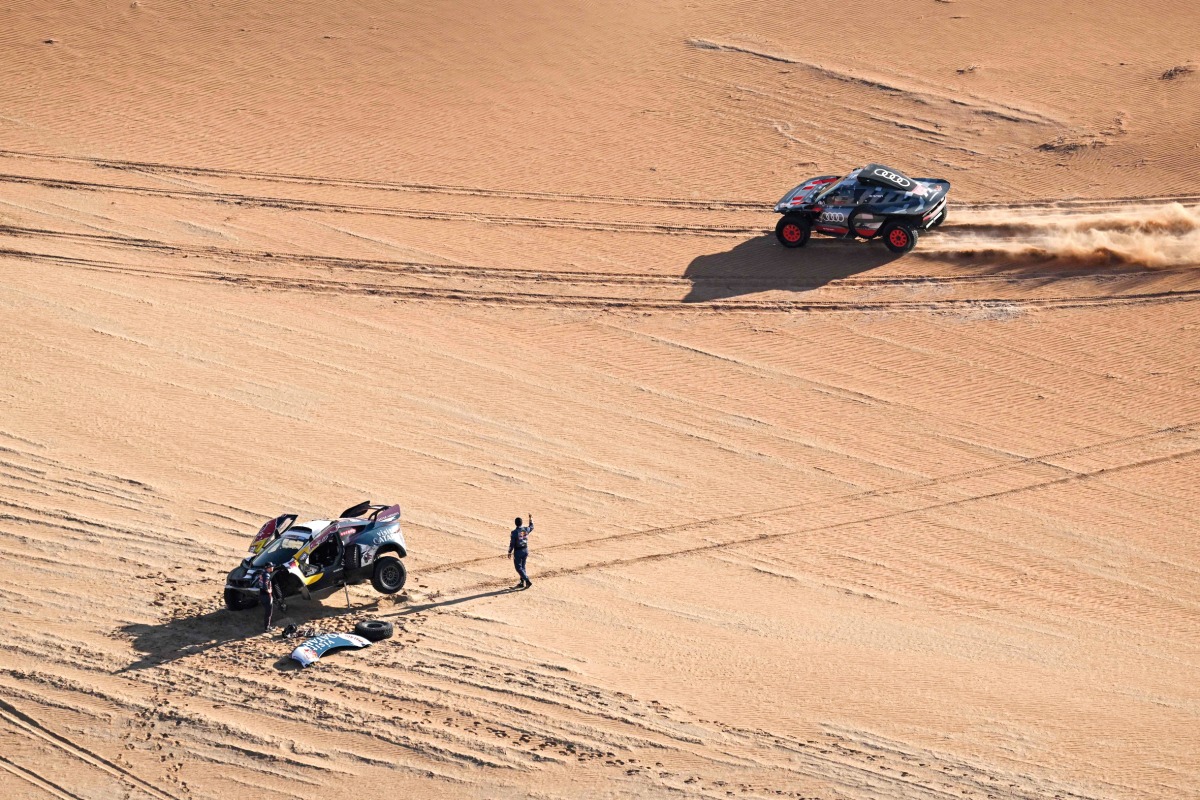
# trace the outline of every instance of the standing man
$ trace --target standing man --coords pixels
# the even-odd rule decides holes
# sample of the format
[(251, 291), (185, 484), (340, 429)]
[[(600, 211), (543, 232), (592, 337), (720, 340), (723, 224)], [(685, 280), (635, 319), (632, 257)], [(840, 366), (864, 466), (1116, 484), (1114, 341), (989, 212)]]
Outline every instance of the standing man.
[(528, 555), (528, 538), (534, 527), (532, 514), (529, 515), (529, 526), (523, 526), (523, 520), (519, 517), (515, 519), (515, 527), (510, 536), (510, 545), (508, 553), (513, 559), (515, 568), (520, 578), (520, 583), (514, 588), (525, 589), (531, 587), (532, 583), (529, 579), (525, 569)]
[(271, 629), (275, 596), (274, 595), (275, 589), (273, 581), (274, 566), (269, 564), (255, 577), (255, 584), (258, 590), (260, 603), (264, 609), (264, 632)]

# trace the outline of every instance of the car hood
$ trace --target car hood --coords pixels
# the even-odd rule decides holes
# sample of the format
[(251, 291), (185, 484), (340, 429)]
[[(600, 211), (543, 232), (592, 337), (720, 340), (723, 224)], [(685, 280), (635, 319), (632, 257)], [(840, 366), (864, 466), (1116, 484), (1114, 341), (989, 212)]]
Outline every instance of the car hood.
[(290, 657), (299, 662), (302, 667), (306, 667), (319, 660), (322, 656), (331, 651), (344, 648), (353, 648), (358, 649), (370, 646), (371, 642), (364, 638), (353, 634), (341, 633), (326, 633), (309, 639), (295, 649)]

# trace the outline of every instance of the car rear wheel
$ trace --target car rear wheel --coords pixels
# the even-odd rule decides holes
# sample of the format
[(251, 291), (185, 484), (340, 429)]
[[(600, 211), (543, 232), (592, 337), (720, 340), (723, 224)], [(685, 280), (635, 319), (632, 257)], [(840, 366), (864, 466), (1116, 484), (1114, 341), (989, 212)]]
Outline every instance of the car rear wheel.
[(402, 561), (394, 555), (389, 554), (380, 557), (376, 562), (372, 573), (372, 584), (377, 591), (384, 594), (393, 594), (399, 591), (404, 587), (406, 580), (406, 570)]
[(808, 240), (811, 233), (811, 227), (806, 219), (799, 215), (790, 214), (782, 216), (776, 226), (775, 231), (777, 239), (784, 247), (795, 248), (804, 246)]
[(917, 241), (917, 231), (912, 227), (903, 223), (891, 223), (881, 232), (884, 243), (891, 252), (897, 254), (903, 254), (912, 250)]
[(234, 589), (227, 588), (224, 592), (224, 601), (227, 608), (232, 611), (238, 611), (245, 610), (257, 605), (257, 600), (252, 596)]

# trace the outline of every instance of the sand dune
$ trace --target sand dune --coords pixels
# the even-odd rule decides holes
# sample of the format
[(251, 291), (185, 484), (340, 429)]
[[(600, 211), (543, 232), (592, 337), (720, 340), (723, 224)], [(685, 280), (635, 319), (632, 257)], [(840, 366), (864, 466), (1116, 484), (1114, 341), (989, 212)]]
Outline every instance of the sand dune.
[[(0, 74), (9, 90), (0, 117), (0, 607), (0, 798), (75, 800), (271, 797), (696, 798), (1183, 800), (1200, 795), (1197, 502), (1200, 197), (1196, 190), (1197, 10), (1182, 2), (1055, 4), (911, 0), (796, 12), (768, 3), (240, 3), (224, 8), (142, 0), (127, 5), (10, 8)], [(297, 670), (287, 640), (260, 634), (258, 613), (225, 610), (222, 583), (263, 521), (285, 511), (317, 519), (364, 499), (401, 503), (410, 550), (405, 593), (384, 598), (365, 585), (319, 600), (293, 600), (282, 620), (333, 633), (374, 617), (395, 623), (395, 638)], [(776, 245), (770, 204), (801, 179), (870, 161), (953, 181), (949, 222), (900, 259), (875, 244), (819, 240), (796, 252)], [(504, 552), (513, 516), (536, 512), (531, 591), (519, 592)]]

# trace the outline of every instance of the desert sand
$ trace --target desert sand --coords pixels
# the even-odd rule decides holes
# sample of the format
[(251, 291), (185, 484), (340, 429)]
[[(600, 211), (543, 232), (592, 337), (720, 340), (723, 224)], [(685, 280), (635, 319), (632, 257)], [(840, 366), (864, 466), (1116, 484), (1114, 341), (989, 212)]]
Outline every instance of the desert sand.
[[(1200, 487), (1200, 11), (1193, 2), (896, 0), (822, 9), (763, 2), (177, 2), (8, 4), (0, 42), (0, 680), (0, 797), (63, 800), (233, 798), (970, 798), (1168, 800), (1200, 797)], [(402, 504), (409, 550), (406, 592), (383, 598), (365, 584), (321, 601), (294, 600), (280, 621), (340, 632), (367, 618), (395, 622), (396, 638), (298, 670), (286, 658), (295, 643), (261, 634), (259, 613), (224, 609), (223, 582), (262, 522), (286, 511), (321, 519), (363, 499)], [(770, 236), (775, 199), (800, 180), (871, 162), (953, 182), (949, 223), (899, 259), (877, 245), (820, 240), (787, 252)], [(535, 513), (530, 590), (519, 593), (505, 551), (513, 516)]]

